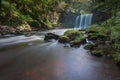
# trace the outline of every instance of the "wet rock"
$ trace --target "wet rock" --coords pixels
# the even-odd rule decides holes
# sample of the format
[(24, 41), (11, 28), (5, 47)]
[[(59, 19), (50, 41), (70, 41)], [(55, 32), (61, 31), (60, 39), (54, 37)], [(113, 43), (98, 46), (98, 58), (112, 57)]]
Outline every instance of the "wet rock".
[(60, 36), (59, 40), (58, 41), (58, 42), (63, 43), (69, 43), (70, 41), (69, 37), (65, 36)]
[(91, 51), (91, 54), (98, 57), (102, 57), (103, 55), (103, 51), (101, 50), (95, 50)]
[(95, 46), (96, 45), (90, 44), (86, 44), (88, 45), (84, 46), (84, 49), (91, 50), (93, 50)]
[(80, 41), (71, 41), (70, 44), (71, 47), (80, 47), (81, 43)]
[(89, 30), (85, 32), (86, 34), (93, 33), (98, 33), (98, 32), (93, 30)]
[(88, 39), (91, 40), (100, 40), (105, 41), (107, 38), (105, 35), (97, 33), (89, 33), (88, 35)]
[(89, 33), (87, 38), (89, 38), (87, 39), (94, 41), (92, 40), (97, 40), (96, 34), (90, 33)]
[(85, 44), (86, 42), (86, 38), (82, 38), (80, 41), (81, 44)]
[(45, 36), (44, 40), (47, 40), (45, 41), (52, 39), (58, 40), (59, 38), (59, 36), (55, 34), (51, 33), (47, 33)]

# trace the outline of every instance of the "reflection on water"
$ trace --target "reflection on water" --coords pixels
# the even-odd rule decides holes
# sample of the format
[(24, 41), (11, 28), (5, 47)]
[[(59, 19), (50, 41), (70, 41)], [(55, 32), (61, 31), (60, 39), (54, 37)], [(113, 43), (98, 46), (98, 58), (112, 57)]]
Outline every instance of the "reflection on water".
[[(23, 43), (14, 45), (10, 48), (6, 46), (4, 50), (1, 50), (0, 48), (0, 80), (120, 80), (120, 70), (111, 60), (102, 58), (97, 58), (89, 54), (88, 51), (84, 50), (82, 45), (80, 48), (76, 48), (64, 47), (64, 45), (59, 43), (56, 41), (51, 42), (47, 42), (31, 41), (32, 42)], [(18, 46), (22, 45), (25, 47), (20, 47)], [(27, 44), (31, 43), (30, 44), (30, 45)]]

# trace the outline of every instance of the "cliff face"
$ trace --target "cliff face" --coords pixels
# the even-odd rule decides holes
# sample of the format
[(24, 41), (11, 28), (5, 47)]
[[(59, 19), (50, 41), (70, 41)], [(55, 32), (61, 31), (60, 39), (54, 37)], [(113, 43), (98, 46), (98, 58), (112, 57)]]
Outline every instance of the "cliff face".
[(111, 18), (112, 15), (111, 12), (103, 12), (95, 10), (92, 11), (93, 15), (93, 19), (92, 23), (100, 23), (110, 18)]
[(59, 18), (58, 23), (61, 23), (61, 26), (67, 28), (73, 28), (75, 23), (76, 16), (81, 14), (68, 13), (63, 12), (63, 14), (62, 12)]

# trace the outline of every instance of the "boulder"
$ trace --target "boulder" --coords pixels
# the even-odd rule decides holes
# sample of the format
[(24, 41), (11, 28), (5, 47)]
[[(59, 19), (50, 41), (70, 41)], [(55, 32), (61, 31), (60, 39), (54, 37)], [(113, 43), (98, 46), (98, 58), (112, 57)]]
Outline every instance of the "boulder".
[(85, 44), (86, 42), (86, 38), (82, 38), (80, 41), (81, 44)]
[(59, 40), (58, 41), (58, 42), (63, 43), (69, 43), (70, 41), (69, 37), (65, 36), (60, 36)]
[(80, 47), (81, 43), (80, 41), (74, 40), (76, 41), (71, 41), (70, 44), (71, 47)]
[(103, 55), (103, 51), (101, 50), (94, 50), (90, 53), (93, 55), (98, 57), (102, 57)]
[(45, 41), (52, 39), (58, 40), (59, 38), (59, 36), (55, 34), (51, 33), (47, 33), (45, 36), (44, 40), (47, 40)]
[(84, 49), (91, 50), (93, 50), (95, 46), (92, 44), (88, 44), (84, 46)]

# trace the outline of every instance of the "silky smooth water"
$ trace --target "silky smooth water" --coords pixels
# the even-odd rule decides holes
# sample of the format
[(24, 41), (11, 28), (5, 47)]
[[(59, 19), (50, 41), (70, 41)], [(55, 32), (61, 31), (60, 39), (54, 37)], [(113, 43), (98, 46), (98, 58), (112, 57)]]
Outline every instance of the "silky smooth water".
[[(25, 40), (25, 37), (19, 37), (19, 40), (21, 40), (21, 43), (17, 43), (6, 45), (0, 47), (0, 80), (120, 80), (120, 68), (115, 65), (112, 61), (111, 59), (99, 58), (92, 56), (88, 51), (83, 48), (83, 45), (78, 48), (64, 47), (64, 44), (61, 44), (56, 41), (48, 42), (43, 41), (42, 37), (37, 36), (38, 38), (31, 37), (34, 38), (30, 41), (27, 40), (32, 39), (27, 37), (25, 42), (23, 41), (22, 40), (22, 39)], [(64, 34), (62, 33), (66, 30), (53, 30), (55, 31), (50, 31), (58, 34)], [(15, 40), (12, 38), (8, 38), (8, 40), (10, 39)], [(4, 42), (4, 44), (7, 44), (7, 42)], [(6, 38), (5, 41), (7, 41)], [(37, 40), (32, 40), (35, 39)]]
[(74, 28), (77, 29), (85, 29), (89, 27), (87, 26), (90, 26), (92, 22), (92, 18), (93, 14), (82, 14), (84, 15), (77, 16), (75, 21), (75, 25)]

